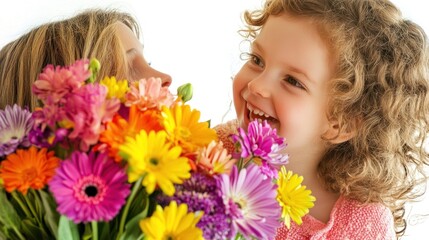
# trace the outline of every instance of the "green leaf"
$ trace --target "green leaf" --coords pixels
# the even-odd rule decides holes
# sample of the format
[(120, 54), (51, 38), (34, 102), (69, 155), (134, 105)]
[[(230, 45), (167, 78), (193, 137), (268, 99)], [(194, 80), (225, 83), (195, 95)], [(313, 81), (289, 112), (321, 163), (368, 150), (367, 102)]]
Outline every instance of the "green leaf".
[(141, 220), (147, 217), (149, 206), (149, 200), (148, 195), (144, 192), (140, 194), (140, 201), (139, 201), (144, 207), (143, 211), (140, 213), (136, 215), (130, 220), (129, 220), (125, 226), (125, 232), (120, 236), (120, 240), (134, 240), (139, 239), (141, 238), (143, 234), (140, 228), (139, 223)]
[(15, 227), (16, 229), (20, 229), (21, 227), (21, 223), (20, 218), (15, 209), (12, 205), (8, 200), (5, 192), (3, 188), (0, 188), (0, 205), (2, 209), (0, 212), (0, 222), (2, 222), (6, 228), (11, 228)]
[(92, 238), (92, 231), (91, 227), (89, 223), (87, 223), (86, 225), (85, 223), (85, 228), (84, 233), (82, 237), (82, 240), (88, 240)]
[[(111, 235), (110, 230), (112, 230), (110, 224), (110, 222), (99, 222), (98, 225), (99, 223), (100, 234), (99, 239), (115, 239), (116, 236)], [(117, 229), (115, 228), (114, 228), (112, 229)]]
[(28, 239), (48, 239), (48, 236), (45, 234), (44, 233), (39, 226), (38, 227), (37, 220), (34, 218), (27, 218), (23, 220), (22, 221), (22, 232), (27, 238)]
[(79, 234), (77, 225), (70, 220), (66, 217), (62, 215), (60, 218), (59, 222), (58, 233), (58, 239), (61, 240), (79, 240)]
[(11, 239), (7, 233), (7, 229), (2, 226), (0, 229), (0, 239)]
[(44, 209), (44, 220), (47, 226), (52, 234), (55, 238), (56, 239), (58, 239), (58, 230), (59, 214), (56, 210), (56, 205), (52, 195), (49, 194), (42, 190), (38, 191), (38, 192), (42, 201)]
[(146, 210), (147, 212), (148, 199), (148, 195), (144, 188), (140, 188), (137, 193), (134, 199), (131, 204), (127, 219), (130, 219), (137, 215)]
[(140, 238), (140, 237), (142, 234), (142, 232), (139, 226), (139, 222), (146, 217), (146, 212), (143, 212), (137, 215), (126, 224), (124, 233), (120, 236), (120, 240), (134, 240)]

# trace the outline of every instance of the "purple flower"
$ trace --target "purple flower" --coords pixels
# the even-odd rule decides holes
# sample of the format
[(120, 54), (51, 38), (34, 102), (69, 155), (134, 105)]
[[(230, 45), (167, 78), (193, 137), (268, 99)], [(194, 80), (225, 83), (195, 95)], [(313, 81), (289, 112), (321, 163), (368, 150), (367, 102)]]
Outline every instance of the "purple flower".
[(28, 147), (31, 145), (28, 139), (28, 134), (31, 129), (33, 125), (33, 121), (31, 117), (31, 112), (27, 109), (23, 109), (14, 103), (13, 107), (9, 106), (10, 105), (6, 106), (5, 110), (0, 110), (0, 157), (7, 155), (15, 151), (19, 146)]
[(277, 176), (277, 169), (281, 166), (287, 164), (288, 160), (288, 155), (280, 152), (287, 146), (284, 138), (277, 135), (277, 130), (272, 128), (265, 119), (262, 124), (255, 120), (249, 124), (247, 134), (243, 128), (238, 129), (238, 135), (232, 135), (232, 140), (238, 149), (232, 156), (237, 159), (242, 158), (252, 158), (254, 162), (261, 166), (261, 172), (265, 175), (270, 178)]
[(230, 216), (225, 213), (225, 207), (219, 189), (219, 182), (216, 177), (197, 172), (193, 172), (190, 179), (185, 180), (182, 184), (175, 185), (176, 190), (174, 195), (171, 197), (164, 195), (159, 196), (160, 203), (163, 207), (169, 205), (169, 202), (174, 200), (179, 204), (186, 203), (190, 212), (203, 211), (204, 213), (197, 225), (203, 232), (204, 239), (227, 239), (231, 237), (231, 221)]
[(125, 202), (130, 190), (130, 186), (126, 183), (127, 176), (122, 168), (111, 159), (107, 157), (107, 153), (101, 153), (97, 155), (92, 151), (89, 155), (81, 152), (73, 152), (70, 158), (61, 162), (61, 166), (57, 170), (56, 174), (49, 184), (49, 188), (53, 195), (58, 205), (57, 211), (74, 221), (75, 223), (95, 221), (108, 221), (115, 217)]
[(32, 130), (29, 133), (29, 139), (32, 144), (40, 148), (50, 148), (63, 141), (66, 137), (68, 133), (68, 130), (64, 128), (59, 128), (53, 132), (50, 128), (46, 128), (42, 131), (39, 124), (39, 126), (34, 126)]
[(261, 174), (258, 166), (251, 164), (248, 168), (244, 168), (239, 172), (235, 165), (230, 175), (222, 174), (220, 182), (223, 199), (226, 208), (226, 212), (232, 216), (232, 226), (233, 236), (238, 232), (242, 234), (247, 239), (253, 237), (257, 239), (273, 239), (276, 233), (276, 229), (281, 226), (280, 219), (281, 208), (276, 200), (277, 190), (276, 186), (271, 179), (265, 177)]

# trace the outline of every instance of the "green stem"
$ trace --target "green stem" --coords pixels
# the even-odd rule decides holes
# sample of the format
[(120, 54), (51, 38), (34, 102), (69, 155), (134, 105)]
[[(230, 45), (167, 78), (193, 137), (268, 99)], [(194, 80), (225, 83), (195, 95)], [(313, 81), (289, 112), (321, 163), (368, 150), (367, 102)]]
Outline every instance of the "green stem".
[(97, 221), (93, 221), (91, 222), (92, 230), (93, 240), (98, 240), (98, 225)]
[(244, 168), (247, 168), (250, 163), (251, 163), (253, 159), (253, 155), (252, 157), (248, 158), (245, 159), (241, 157), (238, 161), (237, 166), (239, 171)]
[(12, 227), (15, 232), (20, 239), (22, 240), (26, 240), (26, 239), (20, 232), (16, 227), (14, 224)]
[[(27, 198), (25, 198), (27, 201), (27, 205), (29, 205), (30, 209), (33, 213), (36, 220), (39, 224), (40, 228), (43, 232), (44, 234), (48, 235), (45, 228), (44, 229), (43, 219), (40, 219), (39, 216), (34, 208), (32, 203), (27, 200)], [(34, 202), (36, 203), (37, 202), (41, 204), (43, 210), (43, 205), (42, 201), (37, 192), (37, 191), (31, 188), (30, 188), (28, 193), (26, 194), (32, 194), (34, 198)]]
[(237, 165), (237, 166), (239, 172), (242, 168), (243, 166), (243, 163), (244, 159), (242, 157), (238, 160)]
[[(25, 199), (29, 208), (33, 215), (40, 224), (37, 213), (34, 208), (31, 202), (30, 203), (26, 197)], [(36, 195), (33, 193), (35, 193), (33, 189), (29, 189), (29, 192), (26, 194), (30, 194), (30, 193), (34, 195)], [(38, 200), (34, 199), (34, 202)], [(33, 197), (36, 198), (36, 196)]]
[(117, 236), (117, 239), (120, 239), (120, 237), (122, 234), (124, 230), (125, 223), (130, 206), (137, 192), (141, 185), (142, 179), (143, 181), (144, 176), (138, 179), (138, 180), (134, 185), (131, 193), (129, 197), (125, 206), (124, 211), (121, 217), (119, 229), (119, 232)]
[(247, 168), (252, 161), (253, 161), (254, 157), (253, 156), (251, 157), (247, 159), (246, 158), (246, 162), (244, 162), (244, 168)]
[(17, 194), (17, 193), (18, 192), (14, 191), (11, 193), (13, 198), (17, 201), (21, 208), (24, 212), (26, 215), (26, 216), (31, 218), (32, 216), (32, 215), (28, 209)]
[(234, 239), (236, 240), (240, 240), (243, 239), (242, 235), (239, 233), (236, 234)]
[[(17, 202), (20, 206), (22, 210), (23, 210), (27, 217), (31, 218), (32, 216), (28, 209), (18, 195), (16, 191), (11, 192), (12, 196)], [(12, 227), (13, 229), (20, 239), (24, 240), (26, 239), (20, 232), (14, 224)]]

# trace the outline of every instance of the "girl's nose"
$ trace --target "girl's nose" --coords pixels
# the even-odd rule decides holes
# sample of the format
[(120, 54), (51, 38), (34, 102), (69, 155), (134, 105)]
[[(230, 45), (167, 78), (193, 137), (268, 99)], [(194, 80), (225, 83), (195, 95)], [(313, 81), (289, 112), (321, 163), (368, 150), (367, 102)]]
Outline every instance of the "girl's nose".
[(248, 82), (248, 88), (251, 93), (255, 95), (257, 95), (264, 98), (268, 98), (270, 95), (269, 87), (267, 84), (267, 82), (260, 78), (256, 78)]
[(157, 71), (158, 70), (154, 70), (158, 73), (158, 76), (157, 77), (161, 78), (162, 82), (162, 86), (165, 87), (169, 87), (171, 85), (172, 81), (172, 80), (171, 76), (165, 73)]

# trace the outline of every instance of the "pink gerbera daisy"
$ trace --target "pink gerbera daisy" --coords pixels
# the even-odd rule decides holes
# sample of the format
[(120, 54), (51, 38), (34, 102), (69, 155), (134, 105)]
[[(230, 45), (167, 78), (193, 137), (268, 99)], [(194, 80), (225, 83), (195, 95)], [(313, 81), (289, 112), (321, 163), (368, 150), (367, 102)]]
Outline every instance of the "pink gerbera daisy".
[(115, 217), (123, 205), (130, 191), (129, 186), (126, 182), (127, 176), (123, 169), (111, 159), (107, 157), (107, 153), (101, 153), (97, 156), (93, 151), (90, 155), (80, 152), (74, 152), (69, 159), (62, 161), (61, 166), (57, 169), (57, 173), (49, 183), (49, 187), (58, 205), (57, 211), (77, 223), (95, 221), (108, 221)]

